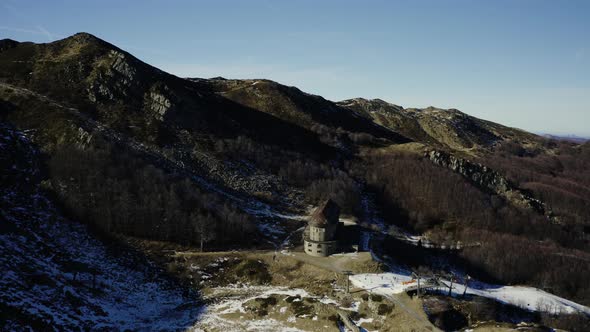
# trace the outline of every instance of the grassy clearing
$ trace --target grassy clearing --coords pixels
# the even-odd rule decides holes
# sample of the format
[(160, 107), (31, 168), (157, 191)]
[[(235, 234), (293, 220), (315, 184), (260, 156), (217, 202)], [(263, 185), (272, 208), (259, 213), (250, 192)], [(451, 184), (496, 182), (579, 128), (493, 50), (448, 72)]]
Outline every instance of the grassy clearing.
[[(200, 290), (215, 319), (204, 319), (199, 326), (207, 330), (220, 331), (233, 328), (248, 330), (247, 322), (273, 321), (275, 326), (292, 327), (308, 331), (315, 331), (319, 328), (326, 331), (337, 331), (337, 308), (349, 308), (351, 317), (367, 330), (392, 331), (436, 331), (437, 329), (426, 321), (419, 321), (409, 315), (405, 309), (378, 295), (370, 295), (363, 291), (356, 292), (346, 295), (343, 290), (347, 280), (339, 271), (348, 269), (358, 273), (371, 273), (382, 272), (381, 264), (373, 261), (368, 253), (337, 255), (326, 258), (319, 258), (308, 256), (301, 252), (277, 253), (272, 251), (226, 252), (198, 252), (160, 242), (142, 242), (142, 247), (153, 255), (162, 257), (170, 273)], [(421, 311), (421, 300), (413, 300), (405, 295), (400, 295), (406, 306), (416, 311)], [(304, 290), (308, 295), (269, 294), (268, 289)], [(233, 301), (241, 311), (227, 311)]]

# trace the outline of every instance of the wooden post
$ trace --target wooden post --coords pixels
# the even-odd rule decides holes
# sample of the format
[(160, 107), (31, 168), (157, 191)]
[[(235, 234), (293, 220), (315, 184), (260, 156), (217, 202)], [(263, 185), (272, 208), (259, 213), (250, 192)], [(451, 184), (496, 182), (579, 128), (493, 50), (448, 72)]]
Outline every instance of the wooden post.
[(414, 272), (413, 271), (412, 276), (414, 276), (417, 280), (417, 284), (418, 288), (417, 289), (417, 297), (420, 297), (421, 295), (421, 290), (420, 275)]
[(348, 295), (349, 291), (349, 287), (350, 283), (349, 279), (350, 275), (354, 274), (350, 271), (346, 270), (347, 271), (342, 271), (343, 274), (346, 275), (346, 292)]
[(451, 274), (450, 279), (450, 283), (448, 295), (449, 297), (452, 296), (452, 290), (454, 278), (454, 275)]
[(449, 296), (451, 296), (451, 292), (453, 289), (453, 277), (451, 277), (451, 284), (449, 286)]
[(346, 274), (346, 293), (348, 294), (350, 291), (350, 276), (351, 272), (349, 271), (347, 271)]

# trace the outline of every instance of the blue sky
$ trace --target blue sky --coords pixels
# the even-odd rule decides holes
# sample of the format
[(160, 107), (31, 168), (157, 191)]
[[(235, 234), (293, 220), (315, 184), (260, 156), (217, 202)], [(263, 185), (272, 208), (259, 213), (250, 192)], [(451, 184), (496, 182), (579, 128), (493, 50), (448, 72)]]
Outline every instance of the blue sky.
[(49, 1), (0, 0), (0, 38), (45, 42), (65, 37), (79, 31), (89, 32), (119, 46), (147, 62), (179, 76), (246, 78), (269, 78), (333, 100), (357, 97), (378, 98), (407, 107), (434, 106), (459, 109), (475, 116), (536, 132), (590, 136), (590, 1), (543, 1), (539, 0), (481, 1), (306, 1), (228, 1)]

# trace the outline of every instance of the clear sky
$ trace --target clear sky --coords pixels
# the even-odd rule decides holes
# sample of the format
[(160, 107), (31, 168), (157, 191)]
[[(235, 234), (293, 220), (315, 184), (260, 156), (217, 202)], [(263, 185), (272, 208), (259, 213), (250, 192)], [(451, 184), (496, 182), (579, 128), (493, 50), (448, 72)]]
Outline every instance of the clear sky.
[(295, 0), (239, 1), (220, 0), (212, 1), (52, 1), (0, 0), (0, 38), (45, 42), (65, 37), (79, 31), (88, 32), (115, 44), (151, 64), (179, 76), (204, 77), (222, 76), (230, 78), (269, 78), (333, 100), (357, 97), (378, 98), (407, 107), (433, 106), (458, 109), (482, 118), (536, 132), (590, 136), (590, 1), (495, 0), (491, 1), (346, 1)]

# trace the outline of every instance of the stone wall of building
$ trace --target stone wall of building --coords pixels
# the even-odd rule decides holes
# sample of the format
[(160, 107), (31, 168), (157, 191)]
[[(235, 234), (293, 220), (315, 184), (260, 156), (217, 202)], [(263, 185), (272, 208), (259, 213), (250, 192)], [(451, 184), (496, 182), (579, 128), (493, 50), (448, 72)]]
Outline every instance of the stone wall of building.
[(306, 239), (304, 242), (304, 249), (305, 253), (312, 256), (325, 257), (337, 252), (338, 246), (337, 241), (332, 241), (318, 242), (310, 241)]
[(312, 241), (320, 241), (318, 242), (326, 241), (326, 230), (327, 229), (318, 227), (310, 226), (309, 229), (309, 239)]

